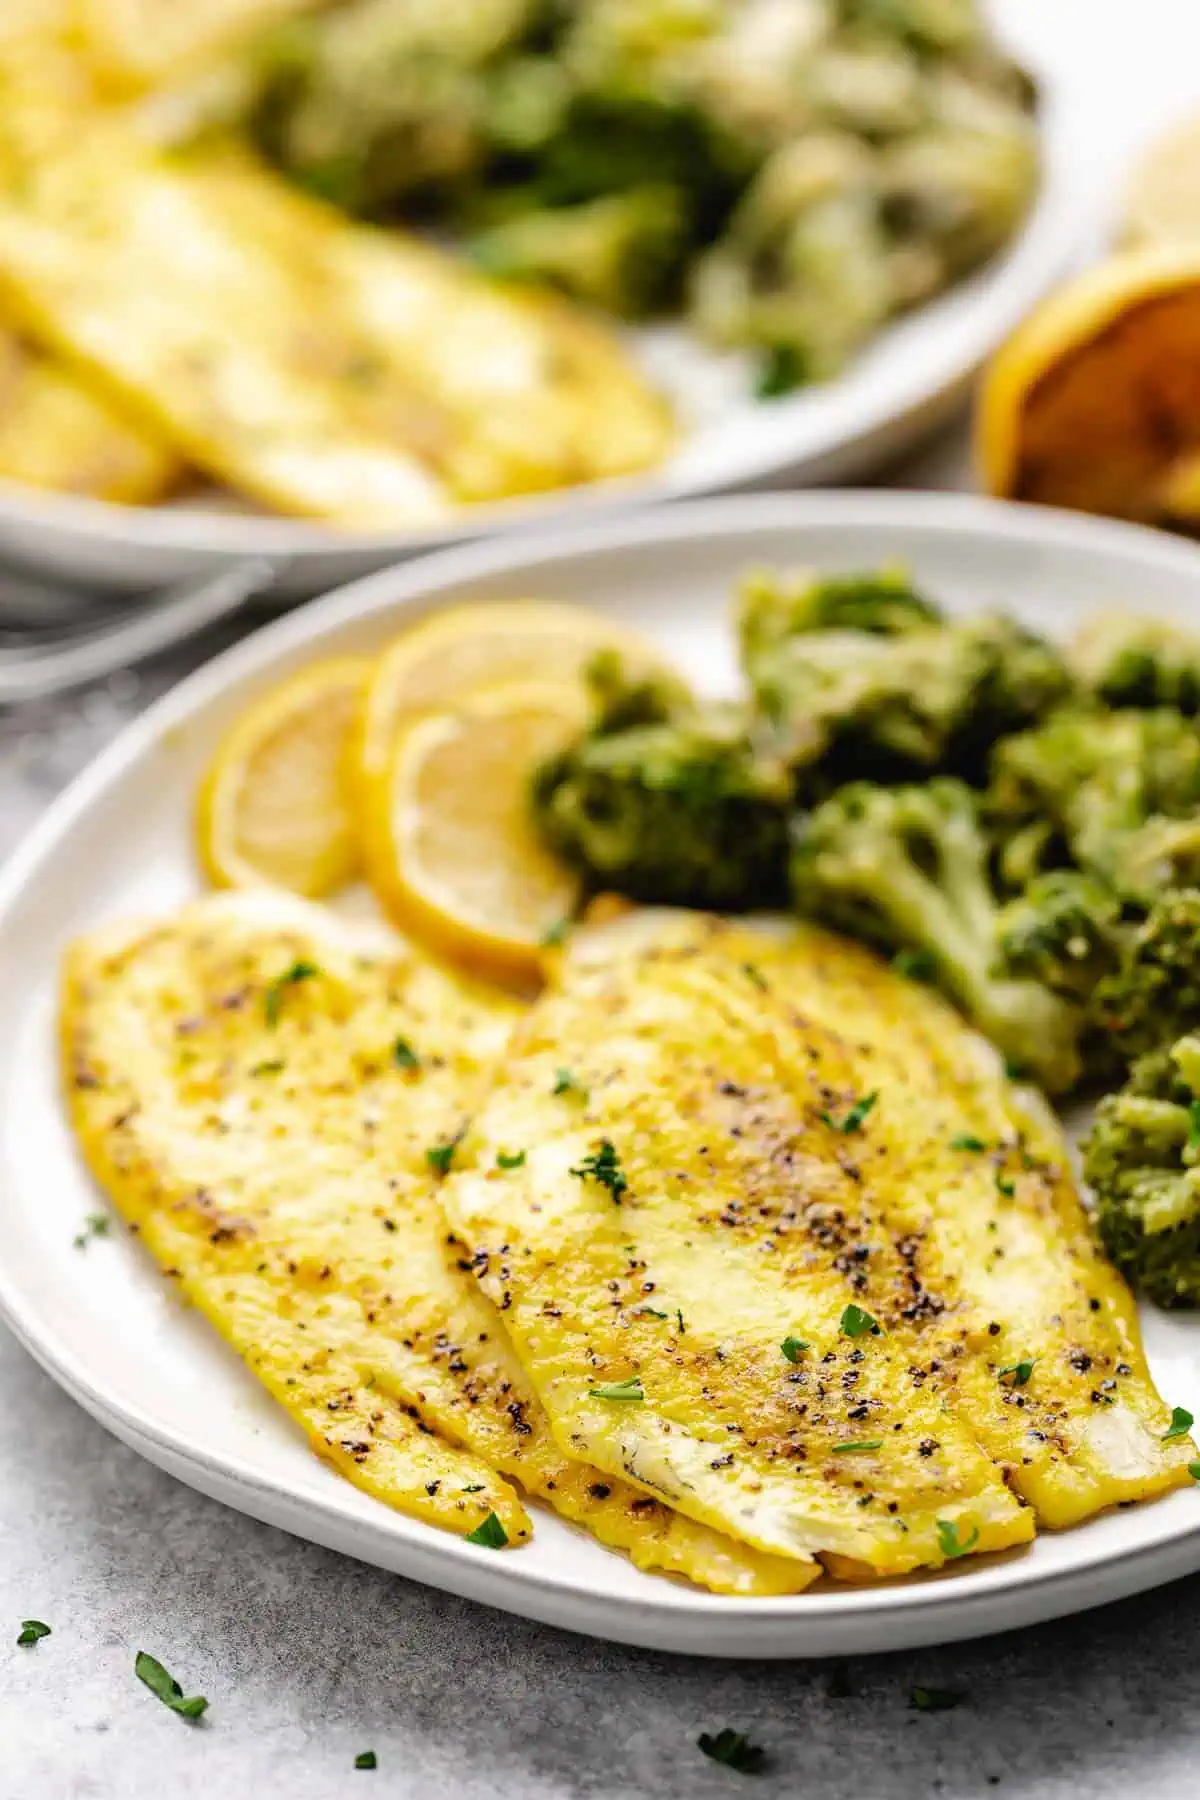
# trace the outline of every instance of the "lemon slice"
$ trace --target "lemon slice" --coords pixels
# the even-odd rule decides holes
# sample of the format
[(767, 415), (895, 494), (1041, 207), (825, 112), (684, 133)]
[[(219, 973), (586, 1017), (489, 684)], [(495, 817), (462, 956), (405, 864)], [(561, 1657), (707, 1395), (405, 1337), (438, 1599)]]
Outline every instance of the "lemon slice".
[(397, 737), (416, 716), (453, 707), (477, 689), (521, 681), (580, 688), (586, 666), (600, 650), (617, 649), (632, 670), (661, 669), (661, 660), (644, 638), (602, 617), (571, 606), (536, 601), (464, 604), (442, 612), (398, 637), (378, 661), (365, 698), (353, 758), (355, 786), (364, 864), (374, 887), (386, 892), (392, 853), (392, 795), (390, 774)]
[(1148, 522), (1195, 523), (1200, 483), (1200, 242), (1195, 245), (1127, 251), (1072, 280), (1037, 309), (994, 358), (981, 385), (976, 420), (977, 457), (984, 485), (994, 494)]
[(1133, 178), (1126, 203), (1125, 238), (1131, 244), (1200, 242), (1200, 116), (1194, 116), (1161, 138), (1141, 162)]
[(358, 835), (346, 770), (347, 746), (358, 716), (371, 667), (367, 659), (347, 656), (327, 660), (308, 668), (255, 702), (222, 738), (198, 796), (197, 835), (201, 863), (213, 884), (227, 888), (271, 884), (317, 899), (352, 881), (359, 868)]
[(540, 950), (548, 932), (575, 908), (579, 894), (579, 879), (556, 860), (539, 839), (529, 809), (529, 781), (536, 764), (562, 746), (585, 722), (586, 700), (578, 684), (510, 683), (472, 693), (458, 707), (417, 716), (395, 738), (388, 775), (388, 832), (377, 867), (376, 893), (399, 926), (472, 972), (519, 986), (537, 980)]

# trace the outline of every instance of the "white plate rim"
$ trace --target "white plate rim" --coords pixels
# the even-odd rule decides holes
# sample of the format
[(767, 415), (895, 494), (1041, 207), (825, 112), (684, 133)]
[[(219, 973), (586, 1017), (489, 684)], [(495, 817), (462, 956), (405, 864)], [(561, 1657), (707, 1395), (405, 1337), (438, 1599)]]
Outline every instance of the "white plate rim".
[[(1027, 1567), (1019, 1558), (995, 1558), (973, 1570), (914, 1582), (777, 1599), (721, 1598), (664, 1582), (662, 1601), (609, 1600), (588, 1584), (520, 1567), (519, 1557), (485, 1556), (457, 1539), (382, 1508), (375, 1527), (330, 1499), (303, 1498), (228, 1454), (217, 1458), (191, 1442), (185, 1429), (163, 1425), (103, 1383), (39, 1321), (36, 1298), (23, 1292), (0, 1259), (0, 1317), (52, 1378), (116, 1435), (190, 1485), (302, 1536), (509, 1611), (615, 1640), (714, 1655), (806, 1656), (868, 1651), (884, 1618), (888, 1649), (982, 1635), (1115, 1599), (1200, 1568), (1200, 1527), (1147, 1529), (1137, 1544), (1084, 1556), (1069, 1569)], [(1166, 567), (1200, 584), (1200, 549), (1144, 528), (962, 496), (844, 491), (830, 494), (735, 496), (533, 537), (469, 545), (367, 577), (265, 627), (195, 672), (134, 721), (51, 806), (0, 874), (0, 934), (12, 907), (88, 807), (133, 764), (236, 680), (270, 669), (277, 659), (368, 615), (403, 610), (452, 587), (561, 559), (741, 533), (822, 526), (864, 526), (989, 537), (1068, 550), (1081, 541)], [(696, 1641), (680, 1644), (681, 1615)]]

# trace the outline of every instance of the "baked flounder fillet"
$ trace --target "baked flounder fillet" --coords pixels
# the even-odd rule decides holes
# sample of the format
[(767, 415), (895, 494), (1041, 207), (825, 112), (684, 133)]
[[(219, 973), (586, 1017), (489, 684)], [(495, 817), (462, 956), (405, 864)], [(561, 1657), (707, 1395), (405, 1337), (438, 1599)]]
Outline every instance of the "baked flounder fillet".
[(455, 979), (392, 940), (373, 943), (319, 908), (268, 891), (213, 896), (167, 921), (100, 933), (75, 945), (66, 959), (62, 1012), (64, 1075), (72, 1120), (91, 1168), (141, 1239), (325, 1455), (355, 1484), (401, 1510), (465, 1534), (495, 1510), (513, 1543), (528, 1535), (530, 1524), (510, 1479), (645, 1567), (680, 1573), (717, 1591), (755, 1595), (799, 1591), (812, 1577), (806, 1565), (755, 1553), (563, 1455), (461, 1248), (450, 1239), (433, 1184), (484, 1076), (502, 1052), (519, 1009), (514, 1001)]
[[(817, 1556), (840, 1575), (889, 1574), (1029, 1539), (1037, 1518), (1056, 1525), (1187, 1481), (1188, 1441), (1161, 1441), (1170, 1419), (1147, 1376), (1130, 1297), (1097, 1252), (1051, 1125), (1006, 1082), (994, 1054), (943, 1005), (856, 947), (811, 930), (772, 937), (695, 916), (634, 915), (602, 932), (584, 934), (553, 988), (522, 1023), (490, 1095), (476, 1116), (444, 1200), (566, 1449), (639, 1482), (685, 1511), (770, 1550)], [(499, 1144), (528, 1151), (524, 1167), (501, 1179), (493, 1169)]]

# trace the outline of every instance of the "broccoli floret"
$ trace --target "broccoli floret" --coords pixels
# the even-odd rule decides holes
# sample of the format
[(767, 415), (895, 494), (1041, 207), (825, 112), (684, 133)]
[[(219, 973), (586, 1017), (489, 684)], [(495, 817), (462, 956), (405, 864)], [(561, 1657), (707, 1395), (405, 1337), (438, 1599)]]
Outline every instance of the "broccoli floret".
[(790, 871), (793, 900), (799, 913), (821, 919), (889, 952), (919, 952), (933, 959), (941, 986), (1014, 1066), (1034, 1076), (1052, 1093), (1067, 1091), (1079, 1078), (1080, 1011), (1036, 981), (995, 975), (993, 968), (998, 906), (988, 877), (988, 845), (979, 821), (977, 796), (960, 781), (940, 777), (924, 785), (885, 789), (863, 782), (844, 787), (813, 812), (798, 829)]
[(1090, 619), (1077, 635), (1069, 656), (1082, 685), (1107, 706), (1122, 708), (1149, 708), (1170, 707), (1191, 718), (1200, 713), (1200, 636), (1169, 623), (1118, 612), (1107, 612)]
[(825, 578), (805, 574), (786, 576), (769, 569), (750, 570), (739, 586), (736, 622), (744, 664), (751, 668), (792, 636), (826, 630), (853, 630), (890, 637), (944, 623), (940, 609), (913, 586), (905, 567), (891, 564), (877, 570)]
[(1055, 871), (1035, 878), (1026, 890), (1002, 909), (997, 924), (997, 967), (1010, 976), (1031, 978), (1062, 997), (1082, 1005), (1090, 1000), (1098, 982), (1118, 967), (1128, 929), (1122, 924), (1122, 905), (1106, 885), (1073, 871)]
[(1174, 710), (1104, 712), (1075, 708), (1062, 711), (1039, 728), (1007, 738), (994, 749), (987, 815), (1001, 835), (1012, 836), (1036, 826), (1047, 846), (1056, 841), (1068, 863), (1109, 883), (1126, 899), (1151, 901), (1165, 886), (1187, 883), (1200, 862), (1193, 816), (1200, 807), (1200, 733)]
[(1089, 1011), (1096, 1030), (1111, 1043), (1114, 1053), (1126, 1063), (1151, 1053), (1172, 1040), (1200, 1028), (1200, 890), (1167, 892), (1153, 905), (1142, 923), (1129, 931), (1117, 969), (1098, 982)]
[(746, 714), (731, 706), (686, 710), (667, 721), (585, 736), (540, 768), (533, 785), (533, 811), (549, 844), (598, 888), (611, 888), (639, 901), (733, 911), (780, 904), (786, 897), (787, 831), (790, 785), (784, 765), (757, 750)]
[(688, 241), (686, 205), (679, 190), (661, 185), (637, 188), (571, 206), (550, 207), (521, 214), (476, 236), (470, 245), (474, 262), (486, 272), (505, 279), (544, 282), (608, 311), (635, 319), (662, 309), (678, 292)]
[(780, 614), (755, 601), (744, 609), (743, 639), (746, 669), (758, 708), (777, 730), (782, 748), (796, 769), (802, 793), (811, 796), (860, 775), (888, 782), (942, 771), (975, 782), (983, 779), (991, 746), (999, 738), (1045, 717), (1070, 691), (1070, 679), (1056, 650), (1009, 619), (990, 615), (924, 627), (913, 612), (909, 629), (887, 637), (876, 629), (803, 629), (780, 636)]
[(663, 724), (686, 715), (696, 708), (695, 697), (685, 682), (661, 666), (633, 666), (619, 650), (605, 649), (595, 653), (586, 667), (585, 678), (592, 710), (588, 728), (591, 735), (607, 735), (636, 726)]
[(1098, 1226), (1109, 1255), (1134, 1283), (1161, 1305), (1172, 1307), (1200, 1305), (1200, 1093), (1200, 1038), (1188, 1036), (1137, 1061), (1126, 1087), (1101, 1101), (1084, 1152), (1084, 1172), (1094, 1194)]

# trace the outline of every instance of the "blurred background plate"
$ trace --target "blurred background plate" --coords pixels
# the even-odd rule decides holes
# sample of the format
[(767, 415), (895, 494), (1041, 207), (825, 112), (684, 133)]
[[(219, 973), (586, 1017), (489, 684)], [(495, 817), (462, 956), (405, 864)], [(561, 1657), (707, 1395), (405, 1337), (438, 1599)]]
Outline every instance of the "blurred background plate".
[(1055, 78), (1032, 33), (1009, 33), (1044, 85), (1041, 117), (1045, 167), (1040, 201), (1014, 245), (984, 270), (882, 333), (839, 379), (766, 404), (748, 398), (752, 378), (747, 363), (704, 351), (675, 328), (656, 328), (637, 335), (646, 366), (673, 396), (684, 423), (682, 446), (656, 474), (473, 508), (430, 531), (353, 532), (234, 508), (225, 498), (141, 508), (55, 495), (0, 482), (0, 555), (55, 578), (128, 590), (181, 580), (251, 556), (288, 561), (279, 591), (307, 595), (418, 553), (496, 532), (580, 523), (604, 511), (738, 487), (846, 481), (896, 456), (951, 413), (975, 371), (1068, 265), (1089, 224), (1091, 183), (1077, 156), (1076, 84)]

